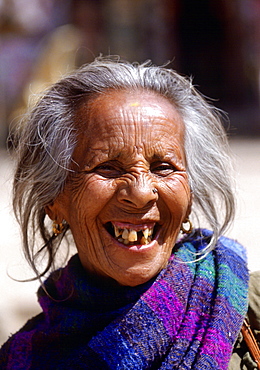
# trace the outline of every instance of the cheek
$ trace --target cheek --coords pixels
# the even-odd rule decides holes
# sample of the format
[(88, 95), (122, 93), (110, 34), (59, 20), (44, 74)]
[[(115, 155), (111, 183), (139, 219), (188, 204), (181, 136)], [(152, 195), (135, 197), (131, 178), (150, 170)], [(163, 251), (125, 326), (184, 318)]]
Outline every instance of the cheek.
[(163, 194), (165, 203), (168, 205), (170, 212), (176, 216), (182, 217), (185, 216), (187, 211), (190, 206), (191, 202), (191, 194), (187, 176), (186, 174), (176, 174), (171, 178), (165, 178), (163, 182), (163, 188), (164, 190)]
[(79, 219), (82, 219), (82, 217), (86, 217), (90, 220), (95, 218), (113, 195), (113, 187), (111, 184), (111, 182), (97, 177), (93, 174), (88, 177), (87, 176), (77, 184), (73, 183), (73, 185), (69, 195), (69, 204), (68, 208), (70, 216), (71, 217)]

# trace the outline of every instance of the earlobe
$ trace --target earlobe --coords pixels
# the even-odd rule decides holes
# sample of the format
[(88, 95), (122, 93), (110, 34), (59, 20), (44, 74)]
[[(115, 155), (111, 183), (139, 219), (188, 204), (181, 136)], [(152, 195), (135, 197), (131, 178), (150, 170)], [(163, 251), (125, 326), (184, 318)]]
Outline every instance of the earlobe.
[(57, 223), (61, 223), (64, 219), (63, 213), (61, 211), (59, 203), (56, 201), (55, 201), (44, 207), (45, 212), (49, 217), (50, 219), (54, 221), (54, 219)]
[(192, 207), (192, 200), (190, 200), (189, 205), (188, 205), (185, 217), (185, 219), (188, 219), (191, 213)]
[(188, 219), (192, 211), (193, 198), (194, 198), (192, 191), (191, 192), (189, 202), (187, 209), (186, 216), (185, 214), (185, 219)]

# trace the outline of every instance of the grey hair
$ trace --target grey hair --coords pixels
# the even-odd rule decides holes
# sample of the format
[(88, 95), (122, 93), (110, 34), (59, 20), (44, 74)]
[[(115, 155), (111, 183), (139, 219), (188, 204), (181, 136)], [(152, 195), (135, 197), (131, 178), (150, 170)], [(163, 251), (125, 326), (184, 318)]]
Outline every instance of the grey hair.
[[(182, 117), (185, 127), (185, 150), (190, 187), (193, 195), (193, 211), (200, 211), (214, 232), (209, 249), (213, 249), (218, 238), (226, 229), (234, 218), (234, 197), (232, 191), (230, 172), (230, 161), (226, 134), (221, 121), (221, 113), (202, 96), (194, 87), (191, 80), (180, 75), (171, 69), (154, 66), (149, 62), (141, 64), (125, 62), (115, 58), (98, 58), (93, 62), (82, 67), (53, 85), (39, 100), (26, 121), (18, 131), (17, 144), (18, 162), (14, 180), (14, 191), (13, 204), (15, 213), (22, 230), (24, 251), (29, 263), (39, 277), (46, 273), (54, 264), (56, 252), (69, 226), (66, 227), (61, 235), (54, 236), (47, 225), (44, 207), (52, 203), (62, 190), (71, 168), (72, 155), (77, 143), (74, 122), (75, 113), (81, 103), (112, 89), (143, 89), (157, 93), (171, 101)], [(48, 260), (46, 266), (42, 272), (38, 273), (35, 262), (42, 251), (47, 252)], [(35, 238), (39, 233), (44, 243), (43, 247), (37, 249), (35, 245)]]

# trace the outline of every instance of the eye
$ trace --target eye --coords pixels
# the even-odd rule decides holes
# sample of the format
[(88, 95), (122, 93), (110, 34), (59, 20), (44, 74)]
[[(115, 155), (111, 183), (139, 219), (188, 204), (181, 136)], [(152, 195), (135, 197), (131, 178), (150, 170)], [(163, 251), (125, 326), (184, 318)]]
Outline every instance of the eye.
[(156, 163), (152, 163), (150, 167), (150, 171), (155, 174), (159, 176), (167, 176), (177, 171), (176, 167), (169, 163), (165, 162), (154, 162)]
[(102, 163), (94, 168), (91, 172), (94, 172), (103, 177), (108, 178), (116, 178), (122, 175), (124, 171), (121, 168), (114, 164), (108, 163)]

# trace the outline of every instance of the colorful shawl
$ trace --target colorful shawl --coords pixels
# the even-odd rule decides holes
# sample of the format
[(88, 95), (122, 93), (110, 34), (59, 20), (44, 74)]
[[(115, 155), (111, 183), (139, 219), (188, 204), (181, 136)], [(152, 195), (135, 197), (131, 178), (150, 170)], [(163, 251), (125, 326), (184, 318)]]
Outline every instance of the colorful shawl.
[(234, 241), (221, 237), (215, 250), (199, 261), (190, 263), (196, 257), (196, 253), (207, 246), (212, 234), (206, 230), (196, 230), (193, 234), (176, 244), (168, 265), (154, 280), (137, 287), (105, 286), (91, 280), (82, 267), (77, 255), (72, 258), (66, 267), (55, 272), (47, 280), (45, 285), (48, 295), (41, 287), (38, 293), (43, 313), (32, 319), (4, 345), (0, 353), (0, 369), (56, 369), (95, 369), (99, 370), (112, 369), (140, 370), (145, 369), (218, 369), (227, 369), (233, 346), (238, 334), (247, 309), (247, 292), (248, 274), (246, 266), (244, 249)]

